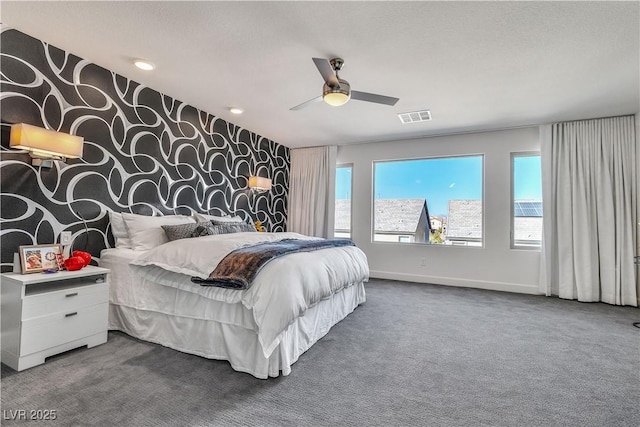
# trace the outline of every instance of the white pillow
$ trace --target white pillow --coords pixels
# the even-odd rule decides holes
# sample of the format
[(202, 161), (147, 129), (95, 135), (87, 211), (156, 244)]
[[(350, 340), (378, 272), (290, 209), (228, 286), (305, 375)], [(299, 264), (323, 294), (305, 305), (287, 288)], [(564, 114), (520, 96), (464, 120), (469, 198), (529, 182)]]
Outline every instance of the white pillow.
[(197, 222), (202, 222), (214, 220), (220, 222), (244, 222), (240, 216), (226, 216), (222, 217), (198, 213), (194, 213), (194, 217)]
[(176, 225), (196, 222), (191, 216), (177, 215), (155, 216), (149, 216), (126, 213), (122, 213), (122, 217), (126, 226), (131, 243), (132, 250), (148, 250), (161, 245), (169, 241), (161, 225)]
[(111, 226), (111, 230), (113, 235), (115, 239), (115, 248), (124, 248), (131, 249), (131, 241), (121, 213), (109, 211), (109, 217)]

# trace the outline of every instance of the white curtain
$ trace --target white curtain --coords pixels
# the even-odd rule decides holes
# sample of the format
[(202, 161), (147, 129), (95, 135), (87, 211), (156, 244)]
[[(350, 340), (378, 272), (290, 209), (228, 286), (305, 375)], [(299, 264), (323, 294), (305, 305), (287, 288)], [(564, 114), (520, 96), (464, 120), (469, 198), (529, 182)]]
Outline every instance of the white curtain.
[(600, 301), (612, 304), (638, 306), (639, 288), (634, 266), (638, 221), (638, 194), (637, 149), (634, 116), (628, 116), (554, 124), (542, 130), (543, 206), (544, 225), (540, 289), (548, 295), (557, 295), (562, 298), (583, 301)]
[(328, 197), (333, 193), (330, 187), (332, 173), (335, 173), (335, 154), (337, 150), (335, 146), (294, 149), (290, 150), (291, 160), (287, 230), (310, 236), (323, 237), (328, 237), (330, 225)]

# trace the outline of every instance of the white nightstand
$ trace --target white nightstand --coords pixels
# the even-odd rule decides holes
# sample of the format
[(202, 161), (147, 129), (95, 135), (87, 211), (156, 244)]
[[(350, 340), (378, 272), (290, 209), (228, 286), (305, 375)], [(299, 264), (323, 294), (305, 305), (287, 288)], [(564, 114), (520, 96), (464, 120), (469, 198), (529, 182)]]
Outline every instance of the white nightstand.
[(78, 271), (62, 271), (50, 274), (40, 273), (23, 275), (16, 273), (0, 274), (1, 316), (1, 361), (13, 369), (20, 371), (44, 363), (45, 358), (81, 346), (91, 347), (107, 342), (109, 287), (109, 270), (104, 268), (88, 266)]

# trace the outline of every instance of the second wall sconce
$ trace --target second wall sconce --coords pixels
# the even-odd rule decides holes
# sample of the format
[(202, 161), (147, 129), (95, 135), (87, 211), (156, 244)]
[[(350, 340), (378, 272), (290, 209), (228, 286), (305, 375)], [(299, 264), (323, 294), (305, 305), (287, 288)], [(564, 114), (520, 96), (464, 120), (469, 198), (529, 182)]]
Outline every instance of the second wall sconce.
[(248, 185), (251, 190), (258, 192), (265, 192), (270, 190), (272, 186), (272, 181), (271, 179), (258, 176), (250, 176), (248, 180)]

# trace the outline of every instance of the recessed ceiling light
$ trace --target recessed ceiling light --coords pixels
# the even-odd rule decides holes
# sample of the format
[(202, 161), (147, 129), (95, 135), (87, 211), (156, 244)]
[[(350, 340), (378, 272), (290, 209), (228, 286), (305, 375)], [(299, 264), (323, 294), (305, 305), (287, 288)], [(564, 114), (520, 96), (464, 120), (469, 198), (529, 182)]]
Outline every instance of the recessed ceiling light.
[(141, 59), (138, 59), (134, 60), (134, 65), (140, 69), (147, 71), (149, 71), (155, 69), (155, 65), (152, 63)]
[(243, 113), (245, 111), (241, 108), (236, 107), (232, 107), (228, 110), (233, 114), (234, 114), (238, 115)]

